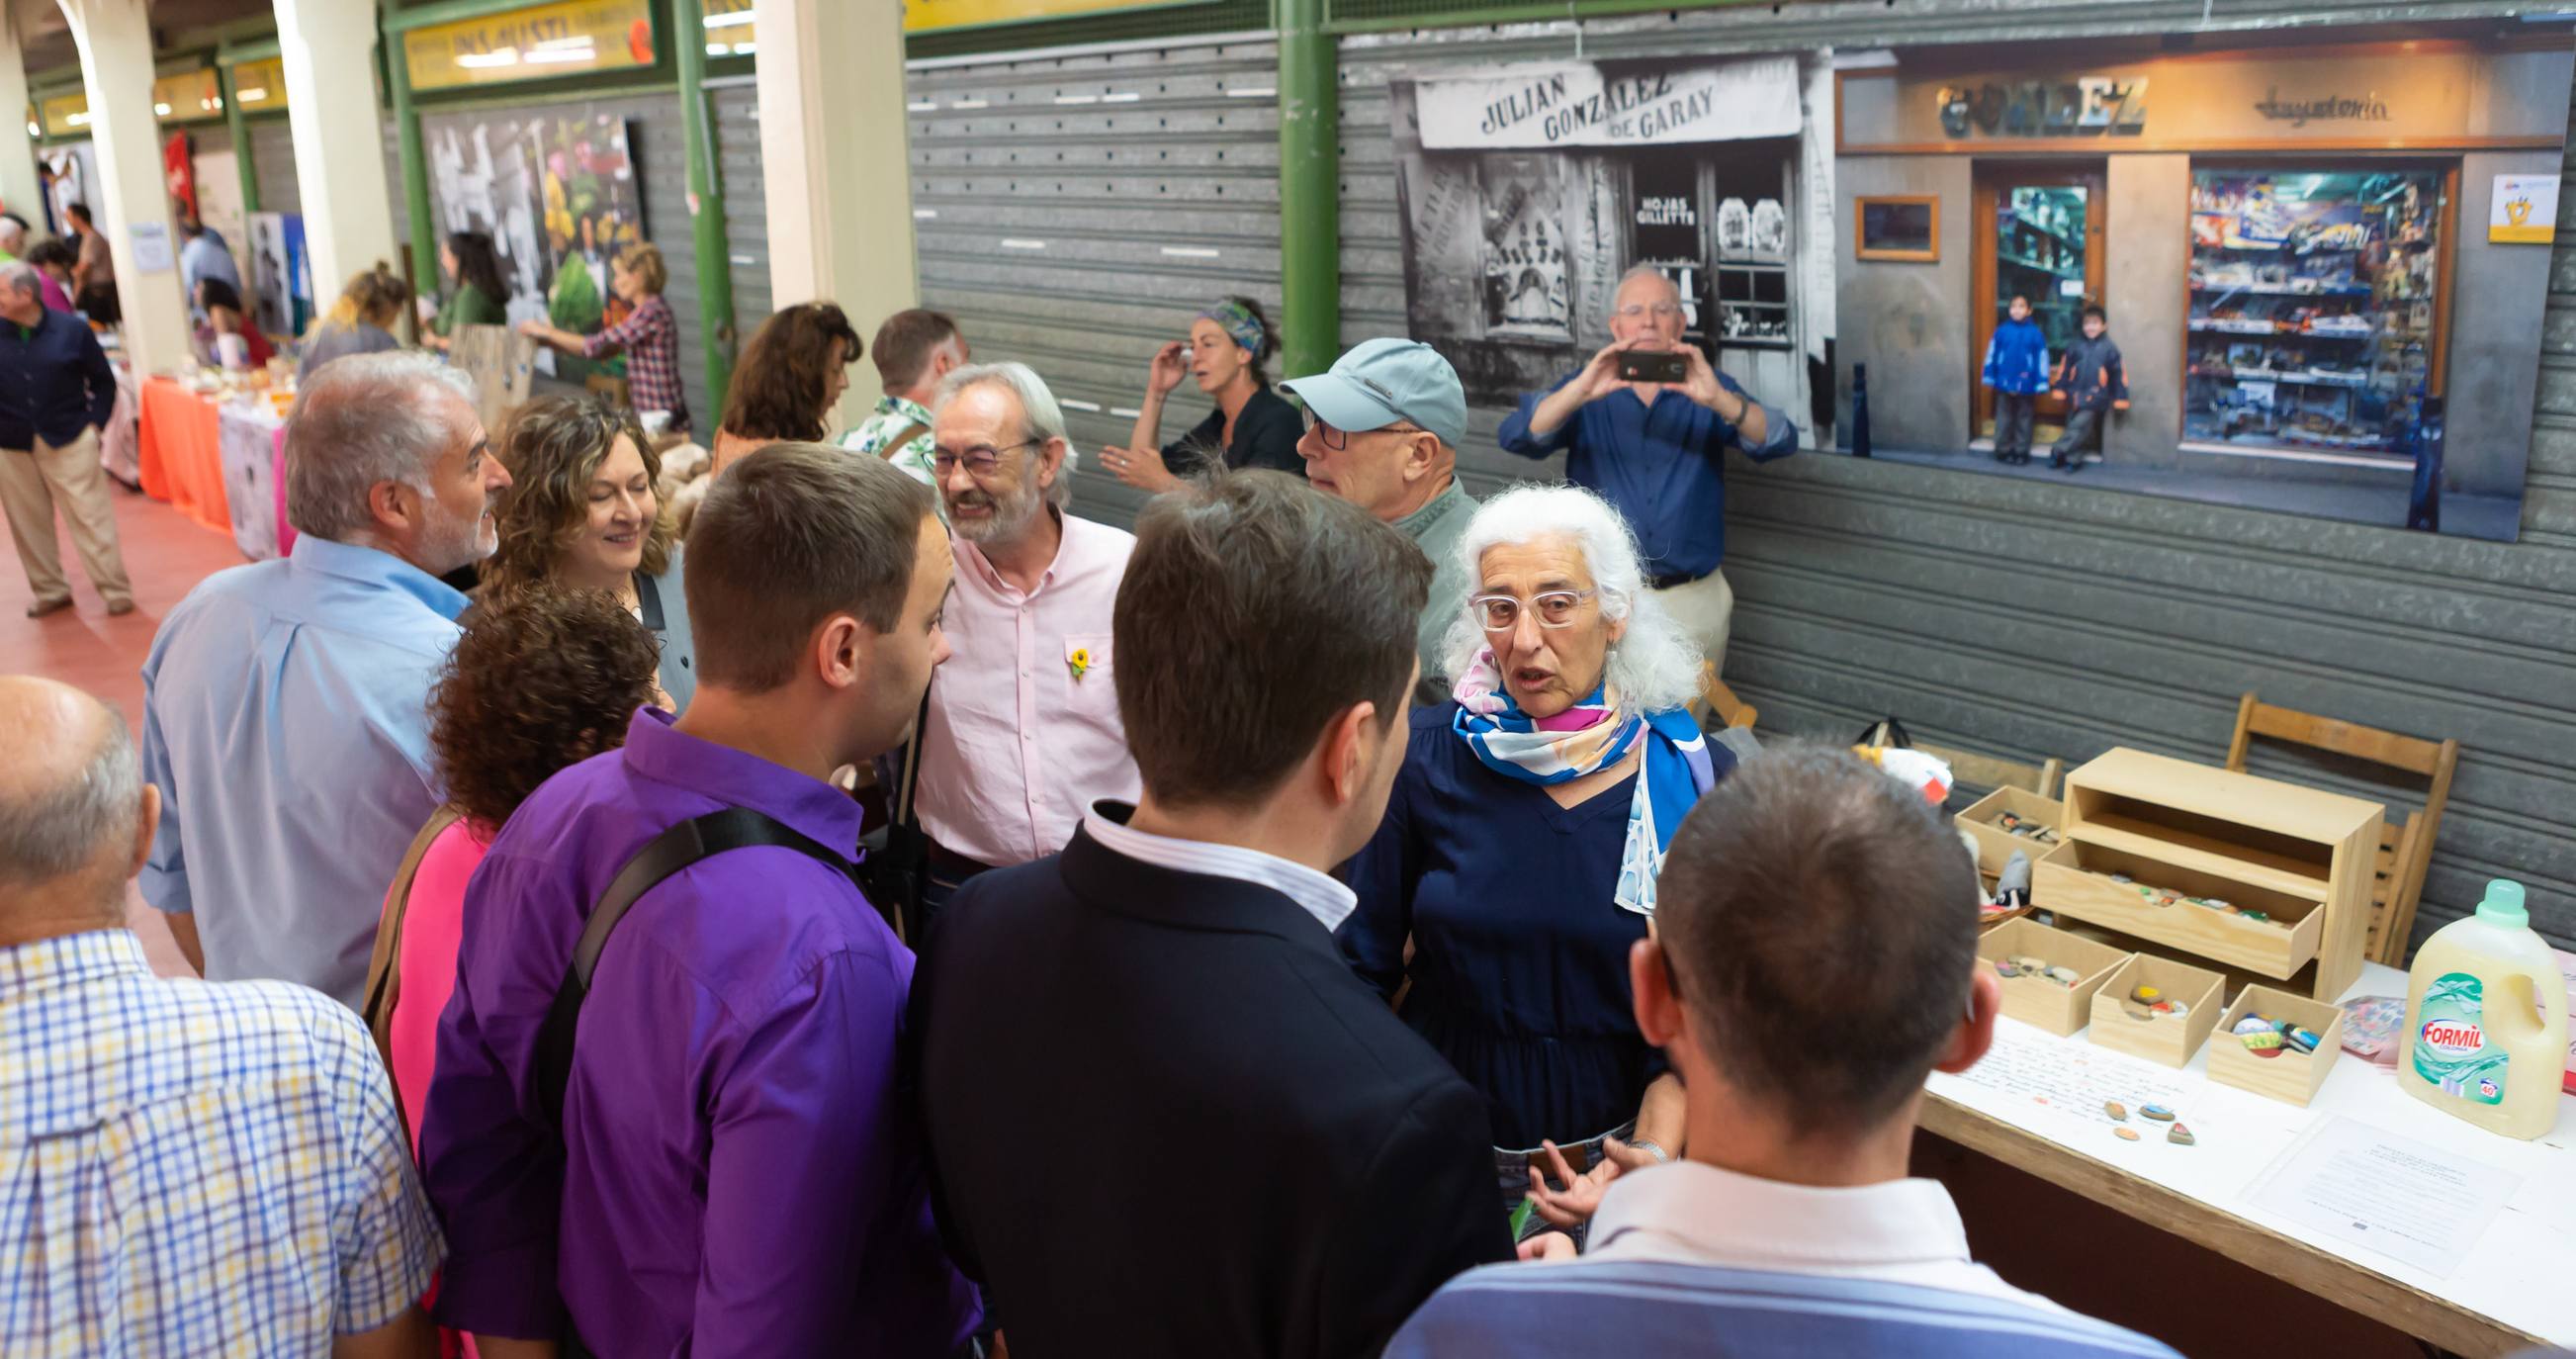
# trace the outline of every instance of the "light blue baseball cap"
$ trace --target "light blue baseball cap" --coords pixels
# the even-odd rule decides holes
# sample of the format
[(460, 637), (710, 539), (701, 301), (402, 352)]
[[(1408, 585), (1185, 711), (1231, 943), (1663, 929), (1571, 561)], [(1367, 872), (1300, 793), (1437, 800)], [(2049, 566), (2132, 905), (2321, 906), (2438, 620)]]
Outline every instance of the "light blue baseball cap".
[(1433, 433), (1454, 450), (1463, 444), (1466, 418), (1463, 388), (1452, 365), (1429, 345), (1407, 338), (1371, 338), (1348, 351), (1324, 374), (1282, 382), (1282, 386), (1297, 395), (1320, 419), (1345, 431), (1370, 431), (1406, 420)]

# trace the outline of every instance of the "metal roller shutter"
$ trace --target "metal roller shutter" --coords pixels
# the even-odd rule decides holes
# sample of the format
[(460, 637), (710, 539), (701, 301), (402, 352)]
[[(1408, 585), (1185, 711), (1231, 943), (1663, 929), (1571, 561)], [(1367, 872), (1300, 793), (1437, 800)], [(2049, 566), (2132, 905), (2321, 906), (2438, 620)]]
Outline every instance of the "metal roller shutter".
[[(1088, 516), (1126, 524), (1144, 497), (1094, 469), (1100, 446), (1128, 441), (1143, 388), (1146, 362), (1160, 342), (1181, 337), (1198, 310), (1223, 293), (1251, 295), (1278, 321), (1280, 263), (1275, 42), (1259, 36), (910, 64), (907, 79), (920, 289), (924, 305), (956, 315), (980, 360), (1020, 359), (1041, 373), (1061, 400), (1081, 459), (1075, 503)], [(1173, 440), (1208, 413), (1208, 402), (1186, 381), (1168, 405), (1162, 437)]]
[[(720, 181), (725, 208), (736, 326), (744, 336), (774, 310), (766, 217), (765, 180), (760, 141), (757, 94), (750, 82), (745, 81), (709, 89), (719, 162)], [(853, 320), (864, 337), (872, 332), (867, 322)]]
[[(263, 211), (300, 214), (302, 208), (291, 126), (287, 118), (268, 118), (251, 122), (249, 128), (257, 184)], [(398, 196), (400, 181), (398, 174), (392, 182)]]
[[(1809, 453), (1757, 468), (1736, 459), (1730, 469), (1728, 576), (1738, 595), (1728, 677), (1777, 730), (1846, 741), (1872, 718), (1895, 712), (1923, 739), (2033, 760), (2055, 754), (2078, 762), (2119, 744), (2213, 762), (2224, 755), (2239, 694), (2434, 738), (2458, 737), (2464, 754), (2417, 923), (2417, 937), (2467, 911), (2488, 876), (2514, 876), (2531, 886), (2535, 923), (2564, 947), (2576, 945), (2576, 228), (2576, 197), (2563, 201), (2520, 543), (2501, 545)], [(2200, 28), (2201, 0), (2052, 0), (2048, 3), (1867, 2), (1684, 12), (1586, 24), (1584, 53), (1597, 56), (1779, 50)], [(1405, 306), (1385, 89), (1389, 76), (1439, 64), (1572, 56), (1572, 29), (1562, 23), (1350, 37), (1343, 42), (1343, 339), (1402, 332)], [(2293, 13), (2318, 24), (2508, 13), (2507, 4), (2326, 5), (2217, 0), (2211, 26), (2221, 29)], [(1471, 411), (1470, 487), (1541, 465), (1491, 463), (1496, 410)], [(2258, 746), (2255, 770), (2366, 794), (2367, 786)]]

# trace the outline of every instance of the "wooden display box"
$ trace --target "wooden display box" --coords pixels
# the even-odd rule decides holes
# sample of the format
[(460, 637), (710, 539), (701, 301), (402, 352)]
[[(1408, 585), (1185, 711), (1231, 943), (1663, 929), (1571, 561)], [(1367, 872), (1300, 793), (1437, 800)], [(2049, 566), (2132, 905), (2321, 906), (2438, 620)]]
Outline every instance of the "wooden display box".
[[(2102, 1046), (2177, 1068), (2185, 1066), (2215, 1028), (2221, 1013), (2224, 979), (2222, 974), (2144, 953), (2136, 954), (2097, 989), (2090, 1002), (2090, 1040)], [(2142, 1023), (2124, 1012), (2123, 1003), (2140, 985), (2156, 987), (2166, 997), (2188, 1007), (2181, 1017), (2163, 1016)]]
[(2021, 917), (1983, 933), (1977, 946), (1979, 956), (1988, 966), (2014, 955), (2029, 955), (2076, 970), (2082, 978), (2071, 990), (2045, 978), (2001, 978), (2003, 1013), (2063, 1037), (2082, 1029), (2091, 1018), (2091, 1000), (2104, 983), (2134, 955)]
[[(2265, 986), (2248, 985), (2222, 1015), (2209, 1039), (2208, 1074), (2213, 1080), (2304, 1107), (2308, 1105), (2340, 1059), (2343, 1013), (2340, 1007)], [(2278, 1058), (2260, 1058), (2243, 1046), (2232, 1029), (2248, 1013), (2294, 1022), (2320, 1036), (2314, 1053), (2301, 1053), (2285, 1046)]]
[[(2035, 865), (2034, 900), (2048, 910), (2117, 930), (2194, 958), (2211, 960), (2293, 984), (2290, 988), (2320, 1001), (2338, 998), (2359, 975), (2384, 808), (2376, 803), (2132, 750), (2116, 749), (2068, 774), (2062, 845)], [(2117, 872), (2148, 886), (2264, 911), (2271, 919), (2259, 922), (2190, 903), (2154, 906), (2132, 886), (2110, 880)]]
[(2009, 785), (1994, 790), (1955, 816), (1956, 823), (1967, 830), (1978, 845), (1978, 870), (1988, 880), (1997, 877), (2016, 849), (2028, 854), (2034, 865), (2058, 844), (2015, 835), (1996, 824), (1997, 818), (2008, 811), (2063, 833), (2064, 803)]

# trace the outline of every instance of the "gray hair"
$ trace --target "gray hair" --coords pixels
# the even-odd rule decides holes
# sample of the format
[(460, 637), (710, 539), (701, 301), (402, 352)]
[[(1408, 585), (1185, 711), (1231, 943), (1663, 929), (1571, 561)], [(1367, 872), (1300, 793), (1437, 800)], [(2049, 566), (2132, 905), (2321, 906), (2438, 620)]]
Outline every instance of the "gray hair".
[(1622, 274), (1613, 292), (1613, 305), (1617, 296), (1630, 282), (1643, 278), (1653, 279), (1670, 291), (1678, 302), (1682, 296), (1680, 286), (1668, 275), (1653, 265), (1638, 265), (1632, 267)]
[(1026, 364), (1010, 361), (962, 366), (952, 371), (940, 383), (933, 402), (934, 411), (968, 388), (985, 385), (1001, 386), (1015, 395), (1023, 413), (1023, 435), (1030, 440), (1066, 440), (1066, 453), (1055, 482), (1046, 491), (1047, 502), (1060, 510), (1071, 502), (1072, 478), (1079, 457), (1071, 443), (1060, 406), (1045, 381)]
[[(1560, 537), (1572, 540), (1593, 576), (1603, 618), (1626, 621), (1625, 633), (1608, 649), (1606, 681), (1626, 702), (1648, 713), (1682, 707), (1699, 693), (1702, 650), (1647, 590), (1634, 534), (1616, 509), (1597, 494), (1572, 484), (1524, 484), (1482, 503), (1467, 526), (1455, 559), (1469, 582), (1481, 582), (1481, 559), (1490, 548)], [(1463, 615), (1451, 624), (1442, 647), (1448, 675), (1463, 675), (1487, 640), (1479, 623)]]
[(468, 376), (433, 357), (416, 353), (378, 353), (342, 358), (321, 369), (300, 391), (286, 429), (287, 518), (296, 531), (338, 543), (361, 540), (373, 529), (369, 494), (379, 483), (396, 482), (427, 493), (429, 469), (459, 436), (457, 409), (473, 414), (475, 392)]
[(0, 249), (4, 249), (13, 254), (18, 254), (28, 233), (28, 224), (11, 214), (0, 214)]
[(0, 801), (0, 885), (32, 886), (59, 880), (80, 872), (94, 861), (103, 847), (133, 834), (141, 790), (141, 774), (127, 722), (112, 706), (99, 701), (94, 708), (103, 731), (89, 757), (76, 774), (49, 787), (24, 791), (23, 800)]
[[(41, 276), (36, 267), (21, 260), (15, 260), (0, 266), (0, 286), (13, 291), (23, 291), (41, 295)], [(0, 236), (0, 248), (6, 248), (5, 238)]]

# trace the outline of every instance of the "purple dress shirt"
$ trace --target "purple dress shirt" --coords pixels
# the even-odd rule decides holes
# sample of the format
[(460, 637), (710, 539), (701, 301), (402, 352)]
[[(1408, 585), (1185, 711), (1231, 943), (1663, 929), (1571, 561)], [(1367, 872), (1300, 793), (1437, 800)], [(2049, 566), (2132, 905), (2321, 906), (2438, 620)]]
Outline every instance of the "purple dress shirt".
[(456, 989), (441, 1020), (421, 1139), (424, 1178), (452, 1245), (435, 1315), (451, 1328), (532, 1338), (556, 1337), (565, 1310), (590, 1349), (601, 1354), (944, 1356), (978, 1321), (973, 1291), (949, 1264), (931, 1222), (914, 1107), (898, 1080), (896, 1046), (915, 959), (848, 879), (786, 847), (730, 851), (672, 877), (639, 900), (609, 939), (587, 998), (564, 1108), (563, 1151), (534, 1105), (532, 1066), (538, 1031), (592, 903), (647, 839), (682, 820), (732, 806), (755, 808), (824, 845), (856, 845), (861, 812), (843, 792), (763, 759), (679, 733), (661, 711), (645, 707), (631, 720), (626, 746), (564, 770), (526, 801), (496, 837), (466, 891)]

